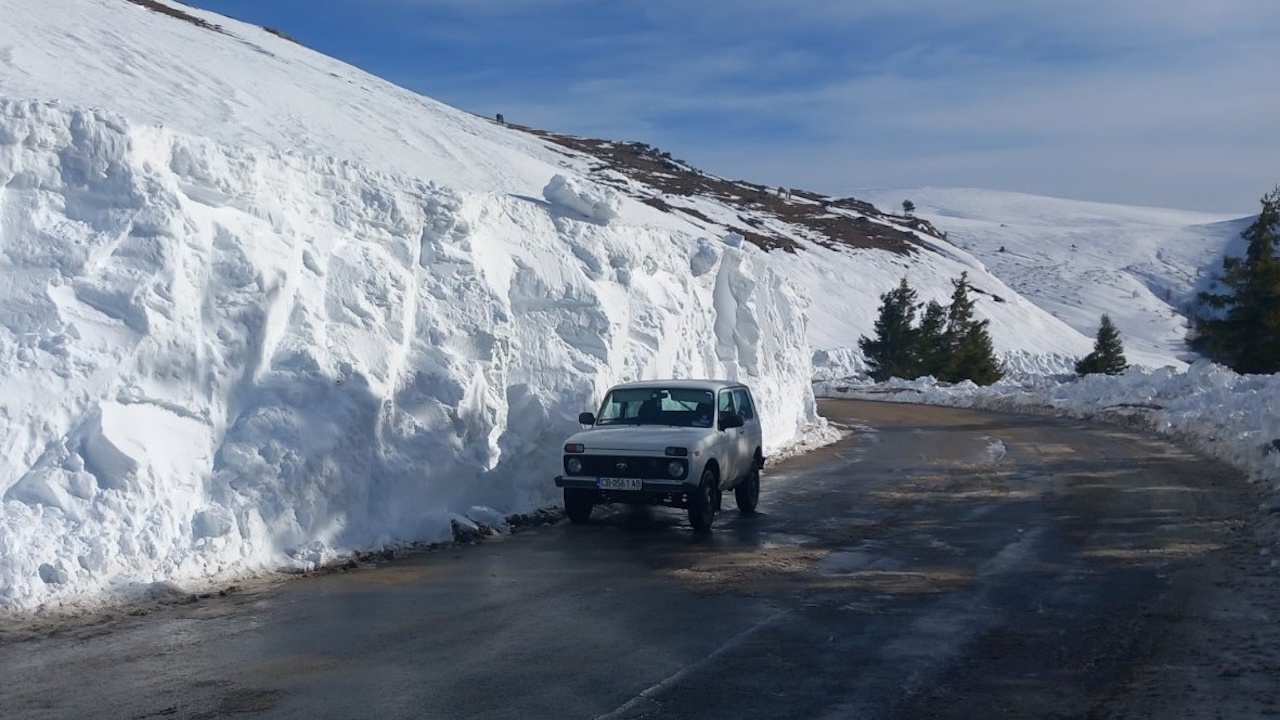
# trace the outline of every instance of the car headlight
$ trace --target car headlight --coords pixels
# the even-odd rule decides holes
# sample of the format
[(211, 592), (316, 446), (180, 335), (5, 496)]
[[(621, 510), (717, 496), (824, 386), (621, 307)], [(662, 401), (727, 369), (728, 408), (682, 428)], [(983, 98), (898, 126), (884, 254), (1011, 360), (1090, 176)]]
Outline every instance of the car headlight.
[(566, 460), (565, 464), (567, 471), (571, 474), (578, 474), (583, 470), (583, 465), (580, 459), (576, 457), (571, 457)]
[(681, 477), (685, 474), (685, 466), (682, 461), (674, 460), (669, 463), (668, 468), (669, 475), (673, 478), (677, 479)]

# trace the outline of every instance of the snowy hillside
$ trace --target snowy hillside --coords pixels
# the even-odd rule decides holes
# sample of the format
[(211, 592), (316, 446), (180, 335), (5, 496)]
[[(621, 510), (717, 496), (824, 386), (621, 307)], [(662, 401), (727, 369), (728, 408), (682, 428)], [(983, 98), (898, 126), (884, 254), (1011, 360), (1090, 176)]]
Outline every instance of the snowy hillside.
[(815, 350), (815, 373), (821, 377), (839, 377), (865, 370), (857, 344), (860, 336), (873, 334), (880, 296), (906, 277), (924, 301), (949, 299), (953, 280), (968, 272), (978, 315), (988, 320), (994, 345), (1011, 374), (1050, 374), (1070, 371), (1075, 359), (1091, 350), (1091, 340), (1010, 289), (970, 253), (949, 242), (928, 221), (885, 212), (859, 198), (838, 198), (794, 189), (784, 192), (747, 182), (712, 177), (642, 143), (619, 143), (568, 136), (529, 128), (518, 128), (591, 156), (585, 172), (593, 181), (666, 212), (667, 218), (683, 221), (708, 234), (741, 237), (741, 244), (768, 249), (771, 266), (799, 286), (809, 300), (809, 339)]
[(980, 260), (988, 270), (1021, 295), (1085, 335), (1094, 336), (1101, 314), (1109, 313), (1121, 331), (1129, 362), (1153, 367), (1185, 367), (1189, 358), (1184, 343), (1188, 327), (1186, 311), (1203, 273), (1219, 269), (1222, 255), (1237, 243), (1240, 233), (1252, 218), (1066, 200), (1007, 192), (964, 189), (917, 188), (856, 191), (858, 196), (885, 207), (899, 206), (907, 198), (916, 205), (916, 214), (931, 221), (948, 239)]

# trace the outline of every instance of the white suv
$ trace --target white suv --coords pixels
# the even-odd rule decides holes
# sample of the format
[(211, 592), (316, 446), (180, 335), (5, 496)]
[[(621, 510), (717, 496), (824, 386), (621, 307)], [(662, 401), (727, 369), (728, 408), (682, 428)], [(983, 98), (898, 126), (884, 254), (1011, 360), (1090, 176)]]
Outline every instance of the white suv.
[(573, 523), (586, 523), (594, 505), (612, 503), (663, 505), (687, 509), (690, 524), (699, 532), (710, 528), (724, 491), (733, 489), (740, 513), (753, 513), (759, 497), (760, 471), (764, 463), (760, 418), (749, 388), (741, 383), (721, 380), (661, 380), (626, 383), (608, 390), (597, 414), (581, 413), (578, 421), (591, 427), (568, 438), (564, 446), (563, 475), (555, 477), (556, 486), (563, 488), (566, 513)]

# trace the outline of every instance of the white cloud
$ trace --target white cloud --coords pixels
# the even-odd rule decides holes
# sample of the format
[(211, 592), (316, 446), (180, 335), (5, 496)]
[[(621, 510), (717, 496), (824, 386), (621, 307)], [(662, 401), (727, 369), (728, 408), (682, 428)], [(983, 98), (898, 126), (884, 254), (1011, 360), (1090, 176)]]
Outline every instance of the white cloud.
[[(872, 161), (859, 169), (862, 180), (909, 184), (957, 182), (1128, 202), (1218, 210), (1248, 210), (1258, 194), (1277, 181), (1280, 153), (1272, 138), (1280, 112), (1280, 95), (1272, 91), (1280, 63), (1280, 4), (1239, 0), (1224, 3), (1086, 2), (1070, 3), (984, 2), (845, 3), (803, 2), (788, 5), (748, 0), (729, 13), (700, 6), (677, 11), (674, 2), (650, 3), (649, 15), (661, 29), (632, 37), (618, 53), (645, 53), (645, 62), (630, 64), (612, 56), (609, 76), (575, 70), (528, 112), (554, 128), (609, 135), (648, 130), (647, 140), (736, 176), (830, 189), (848, 173), (834, 159)], [(717, 113), (733, 113), (760, 126), (779, 126), (803, 132), (739, 136), (695, 127), (700, 111), (711, 125), (724, 123)], [(848, 30), (849, 45), (803, 46), (804, 33), (816, 28)], [(990, 35), (975, 42), (972, 31)], [(885, 33), (889, 20), (898, 37)], [(875, 38), (859, 33), (874, 27)]]
[(374, 0), (377, 18), (394, 18), (392, 33), (422, 49), (372, 69), (444, 102), (486, 115), (501, 112), (511, 120), (566, 132), (649, 142), (714, 172), (760, 181), (832, 191), (854, 184), (961, 184), (1209, 210), (1248, 212), (1259, 194), (1280, 180), (1280, 148), (1272, 139), (1280, 114), (1274, 78), (1280, 75), (1280, 4), (1269, 0), (1079, 0), (1067, 4), (1056, 0), (868, 0), (852, 3), (841, 0), (742, 0), (733, 4), (647, 0), (643, 3), (601, 3), (584, 0)]

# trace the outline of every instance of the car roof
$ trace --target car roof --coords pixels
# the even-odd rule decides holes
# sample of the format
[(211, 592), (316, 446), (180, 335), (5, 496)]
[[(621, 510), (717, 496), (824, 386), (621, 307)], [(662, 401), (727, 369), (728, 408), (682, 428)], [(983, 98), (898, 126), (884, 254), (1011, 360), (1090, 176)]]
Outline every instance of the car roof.
[(621, 388), (628, 389), (663, 388), (688, 389), (704, 389), (714, 391), (736, 387), (747, 387), (743, 382), (720, 379), (660, 379), (628, 382), (616, 385), (613, 389)]

